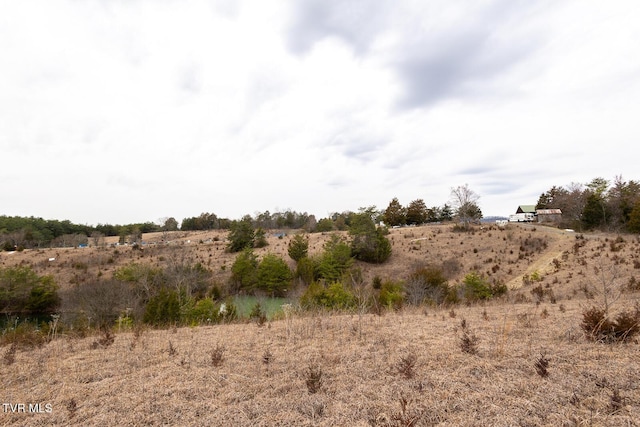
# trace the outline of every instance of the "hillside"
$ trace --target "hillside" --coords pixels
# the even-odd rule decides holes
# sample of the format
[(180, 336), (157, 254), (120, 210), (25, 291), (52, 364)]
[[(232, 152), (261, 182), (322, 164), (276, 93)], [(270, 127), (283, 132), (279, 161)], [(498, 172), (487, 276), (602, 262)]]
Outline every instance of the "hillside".
[[(507, 283), (512, 290), (521, 286), (523, 275), (537, 271), (546, 277), (544, 283), (553, 281), (557, 292), (572, 292), (572, 286), (565, 286), (570, 276), (587, 273), (580, 266), (584, 258), (603, 251), (605, 256), (631, 260), (637, 259), (638, 237), (624, 236), (625, 242), (614, 252), (609, 249), (618, 235), (596, 234), (580, 234), (548, 227), (525, 224), (510, 224), (505, 228), (489, 225), (477, 227), (470, 233), (453, 232), (451, 225), (435, 225), (391, 229), (389, 236), (393, 250), (391, 258), (381, 266), (358, 262), (366, 282), (370, 283), (374, 276), (404, 280), (416, 266), (452, 261), (457, 264), (451, 281), (461, 280), (467, 272), (476, 271), (495, 281)], [(144, 250), (137, 251), (128, 246), (114, 246), (118, 237), (107, 238), (105, 247), (37, 249), (10, 253), (0, 252), (0, 266), (29, 265), (40, 274), (52, 274), (61, 288), (97, 277), (110, 277), (116, 269), (131, 262), (146, 263), (156, 266), (167, 265), (179, 258), (181, 262), (200, 263), (212, 272), (214, 282), (225, 283), (236, 255), (225, 252), (227, 231), (187, 232), (153, 233), (143, 234)], [(295, 263), (287, 256), (287, 246), (294, 232), (290, 231), (283, 238), (275, 237), (282, 231), (271, 231), (267, 237), (269, 246), (255, 250), (259, 257), (269, 252), (279, 255), (294, 269)], [(321, 252), (323, 245), (329, 238), (329, 233), (309, 233), (309, 252), (313, 255)], [(634, 271), (633, 263), (617, 263), (620, 275), (630, 277)], [(575, 245), (585, 246), (576, 254)], [(554, 260), (561, 263), (556, 266)]]
[[(11, 407), (0, 414), (1, 425), (350, 425), (397, 426), (420, 425), (520, 425), (524, 426), (633, 425), (640, 417), (640, 355), (637, 338), (621, 345), (588, 341), (580, 325), (585, 308), (602, 305), (606, 293), (612, 314), (638, 307), (638, 276), (640, 269), (640, 241), (636, 236), (582, 235), (546, 227), (511, 224), (505, 229), (485, 225), (471, 233), (455, 233), (446, 225), (392, 229), (393, 256), (382, 266), (360, 265), (368, 282), (375, 276), (403, 278), (418, 264), (458, 260), (461, 266), (453, 282), (474, 270), (509, 284), (511, 291), (503, 298), (472, 306), (411, 308), (374, 314), (301, 313), (293, 307), (262, 326), (248, 323), (154, 330), (142, 327), (116, 332), (115, 336), (60, 337), (35, 349), (0, 348), (4, 372), (0, 381), (4, 401), (13, 405), (42, 403), (42, 413), (11, 412)], [(114, 269), (131, 261), (161, 264), (179, 256), (205, 264), (222, 283), (235, 256), (224, 252), (224, 234), (214, 233), (173, 233), (168, 244), (158, 245), (162, 235), (145, 235), (146, 247), (141, 253), (128, 247), (41, 250), (1, 255), (2, 265), (29, 264), (42, 273), (54, 274), (63, 288), (85, 277), (108, 276)], [(261, 254), (270, 251), (285, 256), (289, 235), (281, 239), (271, 235), (268, 248), (257, 250)], [(328, 235), (311, 234), (311, 251), (319, 251)]]

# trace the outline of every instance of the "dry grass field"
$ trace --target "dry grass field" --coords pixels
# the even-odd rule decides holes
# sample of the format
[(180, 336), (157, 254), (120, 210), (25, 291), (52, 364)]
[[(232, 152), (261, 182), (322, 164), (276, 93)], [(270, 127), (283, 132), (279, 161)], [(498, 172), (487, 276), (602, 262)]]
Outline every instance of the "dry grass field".
[[(454, 233), (449, 225), (391, 229), (393, 256), (381, 266), (361, 265), (367, 281), (375, 277), (404, 279), (415, 266), (455, 259), (462, 265), (453, 283), (472, 270), (508, 284), (511, 291), (500, 299), (468, 306), (438, 307), (409, 307), (376, 315), (365, 313), (304, 313), (291, 306), (261, 326), (254, 322), (157, 330), (136, 326), (131, 330), (79, 338), (61, 335), (41, 347), (28, 349), (0, 347), (1, 395), (0, 425), (111, 425), (370, 426), (640, 426), (640, 348), (636, 337), (623, 343), (602, 343), (589, 340), (580, 326), (585, 309), (607, 303), (612, 314), (639, 306), (640, 242), (637, 236), (583, 235), (545, 227), (510, 224), (505, 230), (492, 226), (479, 227), (472, 233)], [(234, 256), (224, 252), (224, 234), (211, 233), (144, 236), (149, 243), (169, 238), (169, 244), (147, 244), (142, 252), (126, 248), (51, 249), (0, 255), (0, 266), (28, 264), (41, 274), (53, 274), (61, 287), (99, 275), (109, 276), (117, 267), (132, 261), (159, 264), (181, 256), (201, 263), (214, 272), (214, 280), (225, 282)], [(288, 238), (269, 237), (269, 246), (256, 252), (286, 255)], [(310, 243), (311, 252), (319, 252), (327, 235), (313, 234)]]

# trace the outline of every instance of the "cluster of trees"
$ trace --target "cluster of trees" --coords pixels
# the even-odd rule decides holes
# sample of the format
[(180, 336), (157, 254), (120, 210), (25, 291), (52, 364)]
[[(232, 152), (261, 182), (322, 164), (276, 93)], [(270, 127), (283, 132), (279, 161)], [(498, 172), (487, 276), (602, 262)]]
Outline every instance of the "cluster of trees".
[(622, 177), (618, 176), (611, 182), (603, 178), (595, 178), (586, 184), (572, 183), (566, 186), (553, 186), (547, 191), (541, 194), (536, 205), (536, 209), (562, 209), (562, 226), (582, 230), (590, 230), (599, 229), (609, 231), (626, 231), (634, 233), (640, 233), (640, 181), (624, 181)]
[(465, 226), (473, 222), (479, 221), (482, 217), (482, 212), (478, 204), (479, 196), (466, 185), (451, 189), (451, 204), (446, 203), (441, 207), (435, 206), (428, 209), (423, 199), (416, 199), (406, 206), (402, 206), (399, 202), (397, 198), (393, 198), (387, 207), (381, 215), (381, 219), (389, 226), (416, 225), (427, 223), (449, 221), (457, 217)]
[(382, 218), (385, 224), (390, 226), (415, 225), (451, 220), (454, 214), (450, 205), (446, 204), (441, 207), (434, 206), (428, 209), (423, 199), (416, 199), (406, 206), (402, 206), (399, 202), (397, 198), (393, 198), (383, 213)]
[[(387, 230), (376, 226), (370, 212), (364, 210), (352, 216), (349, 231), (349, 241), (334, 233), (325, 245), (321, 254), (314, 256), (308, 254), (309, 238), (302, 234), (297, 234), (288, 242), (288, 254), (296, 263), (295, 272), (290, 270), (286, 261), (274, 254), (267, 254), (259, 261), (253, 250), (256, 244), (244, 236), (251, 236), (251, 223), (247, 220), (238, 223), (230, 233), (228, 250), (241, 250), (231, 268), (230, 286), (235, 292), (260, 293), (272, 296), (284, 296), (293, 284), (293, 279), (297, 278), (304, 284), (317, 286), (332, 285), (343, 280), (356, 259), (371, 263), (383, 263), (391, 256), (391, 245), (386, 236)], [(245, 242), (243, 247), (239, 242)]]
[[(270, 229), (304, 229), (308, 231), (313, 231), (316, 223), (315, 217), (306, 213), (300, 213), (295, 211), (289, 210), (282, 212), (271, 213), (267, 210), (252, 217), (246, 214), (241, 220), (250, 220), (255, 228)], [(184, 218), (179, 229), (184, 230), (202, 230), (229, 229), (235, 221), (225, 218), (219, 218), (215, 213), (203, 213), (196, 217)], [(177, 230), (177, 221), (175, 228)]]
[(108, 328), (120, 322), (125, 324), (137, 322), (158, 325), (216, 322), (235, 316), (232, 306), (229, 302), (229, 310), (221, 313), (220, 307), (223, 303), (221, 288), (212, 281), (213, 273), (200, 263), (193, 263), (175, 253), (163, 268), (147, 264), (131, 263), (117, 269), (111, 278), (95, 278), (66, 290), (61, 294), (64, 324), (79, 330), (86, 327)]
[(86, 244), (90, 238), (97, 239), (106, 236), (120, 236), (122, 242), (128, 239), (132, 241), (139, 240), (143, 233), (162, 231), (162, 226), (151, 222), (122, 225), (99, 224), (95, 226), (73, 224), (68, 220), (46, 220), (34, 217), (0, 216), (0, 250), (10, 250), (53, 246), (60, 247), (76, 246), (80, 244)]
[(48, 245), (53, 241), (64, 236), (72, 236), (79, 235), (88, 236), (91, 231), (91, 227), (74, 224), (67, 220), (63, 221), (53, 220), (45, 220), (41, 218), (29, 217), (7, 216), (0, 216), (0, 248), (6, 250), (13, 250), (17, 248), (30, 248)]
[(52, 276), (48, 275), (44, 276), (40, 276), (27, 266), (17, 266), (0, 269), (0, 314), (4, 315), (31, 316), (36, 317), (54, 313), (59, 306), (60, 302), (60, 298), (58, 294), (58, 287)]

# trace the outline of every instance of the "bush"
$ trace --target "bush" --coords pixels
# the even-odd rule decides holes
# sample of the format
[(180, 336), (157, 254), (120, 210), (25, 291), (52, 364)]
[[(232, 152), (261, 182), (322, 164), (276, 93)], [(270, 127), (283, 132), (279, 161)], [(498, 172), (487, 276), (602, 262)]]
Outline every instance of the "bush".
[(594, 307), (583, 310), (581, 327), (585, 333), (587, 338), (592, 341), (609, 343), (614, 342), (623, 342), (629, 340), (640, 331), (640, 306), (636, 306), (633, 311), (626, 311), (620, 312), (612, 321), (604, 308)]
[(262, 248), (268, 246), (268, 242), (266, 238), (266, 233), (263, 228), (258, 228), (255, 232), (253, 246), (255, 248)]
[(471, 301), (487, 299), (491, 298), (493, 295), (492, 287), (483, 276), (475, 272), (472, 272), (466, 275), (459, 290), (461, 291), (462, 295), (466, 300)]
[(435, 304), (441, 304), (448, 300), (450, 293), (448, 282), (441, 268), (433, 266), (427, 266), (416, 269), (409, 277), (405, 285), (406, 296), (409, 303), (415, 305), (419, 305), (425, 302), (429, 302)]
[(232, 272), (230, 280), (233, 288), (237, 290), (253, 290), (257, 282), (257, 273), (258, 263), (257, 258), (251, 248), (246, 248), (239, 254), (238, 254), (231, 268), (231, 272)]
[(265, 311), (263, 310), (261, 305), (260, 302), (256, 302), (254, 306), (252, 308), (250, 313), (249, 314), (249, 319), (254, 320), (255, 320), (258, 325), (261, 326), (266, 322), (267, 318)]
[(255, 241), (255, 232), (250, 219), (248, 218), (239, 221), (235, 221), (231, 224), (228, 236), (229, 243), (227, 247), (227, 252), (239, 252), (245, 250), (245, 249), (254, 247)]
[(319, 260), (317, 268), (317, 276), (324, 279), (329, 282), (334, 282), (340, 280), (342, 276), (353, 263), (350, 246), (340, 239), (338, 235), (334, 234), (329, 241), (325, 243), (323, 252)]
[(383, 307), (397, 310), (401, 308), (404, 300), (403, 289), (403, 284), (400, 282), (396, 282), (389, 280), (382, 283), (380, 289), (378, 299), (378, 303)]
[(288, 266), (284, 260), (273, 254), (266, 254), (258, 266), (256, 275), (257, 277), (257, 288), (267, 293), (271, 296), (280, 297), (285, 295), (291, 284), (292, 274)]
[(347, 309), (354, 308), (357, 304), (357, 300), (353, 293), (345, 288), (341, 282), (335, 282), (326, 287), (319, 283), (315, 282), (310, 285), (302, 296), (300, 300), (301, 305), (305, 308)]
[(319, 260), (315, 258), (304, 257), (297, 261), (296, 273), (296, 277), (299, 277), (304, 283), (308, 285), (315, 281), (319, 276), (318, 272)]
[(117, 269), (114, 273), (114, 279), (133, 285), (134, 292), (139, 296), (143, 297), (147, 301), (165, 284), (166, 278), (162, 269), (158, 268), (154, 268), (149, 265), (144, 265), (135, 263), (131, 263)]
[(351, 225), (349, 229), (349, 233), (352, 237), (351, 248), (352, 253), (355, 258), (362, 261), (372, 263), (384, 263), (390, 256), (392, 251), (390, 242), (385, 236), (385, 229), (377, 228), (370, 216), (366, 213), (354, 214), (351, 219)]
[(7, 328), (0, 336), (0, 346), (11, 344), (15, 348), (28, 348), (39, 347), (46, 343), (47, 339), (46, 335), (38, 325), (30, 321), (26, 321), (18, 323), (17, 319), (13, 329)]
[(315, 231), (318, 232), (328, 232), (333, 231), (334, 227), (334, 224), (332, 220), (328, 218), (324, 218), (319, 220), (316, 226)]
[(210, 298), (204, 298), (199, 300), (191, 307), (189, 309), (186, 314), (187, 320), (191, 323), (202, 324), (218, 322), (220, 314), (220, 307)]
[(155, 325), (164, 325), (175, 324), (179, 322), (181, 318), (181, 311), (180, 296), (178, 292), (174, 290), (169, 290), (165, 288), (162, 288), (157, 295), (156, 295), (147, 303), (143, 319), (144, 322)]
[(26, 314), (40, 315), (53, 313), (58, 307), (60, 303), (60, 298), (58, 295), (58, 288), (52, 276), (40, 276), (27, 266), (17, 266), (0, 269), (0, 306), (5, 313)]
[(145, 296), (136, 296), (131, 284), (115, 280), (108, 280), (94, 279), (65, 291), (63, 300), (64, 304), (63, 309), (66, 322), (78, 325), (86, 322), (86, 327), (92, 327), (105, 328), (113, 326), (119, 316), (132, 308), (134, 315), (141, 316), (144, 312)]
[(303, 258), (307, 256), (309, 243), (308, 239), (301, 234), (297, 234), (289, 241), (288, 248), (288, 254), (294, 261), (298, 262)]

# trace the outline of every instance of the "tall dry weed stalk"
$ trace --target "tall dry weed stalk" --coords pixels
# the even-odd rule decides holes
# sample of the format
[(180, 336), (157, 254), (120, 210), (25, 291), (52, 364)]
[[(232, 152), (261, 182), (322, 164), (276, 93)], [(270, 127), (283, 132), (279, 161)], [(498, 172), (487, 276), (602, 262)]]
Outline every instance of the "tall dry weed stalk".
[(496, 333), (495, 356), (502, 357), (505, 355), (505, 348), (507, 347), (511, 337), (511, 332), (513, 325), (508, 319), (507, 313), (505, 315), (502, 322), (499, 328)]
[(6, 351), (3, 357), (4, 364), (8, 366), (13, 364), (15, 361), (15, 355), (17, 347), (15, 342), (13, 342)]
[(478, 354), (478, 348), (479, 338), (471, 331), (469, 329), (466, 319), (463, 318), (461, 322), (461, 328), (462, 334), (459, 343), (461, 350), (465, 353), (469, 354), (474, 355)]
[(323, 385), (323, 372), (320, 366), (316, 364), (312, 364), (307, 367), (305, 374), (305, 383), (307, 387), (309, 393), (314, 394), (320, 391)]
[(402, 376), (406, 379), (412, 379), (415, 375), (415, 369), (417, 361), (417, 356), (413, 352), (401, 357), (396, 366), (396, 371)]
[(540, 377), (544, 378), (548, 377), (549, 374), (548, 369), (550, 360), (546, 357), (545, 353), (541, 353), (540, 357), (537, 359), (534, 365), (536, 372)]

